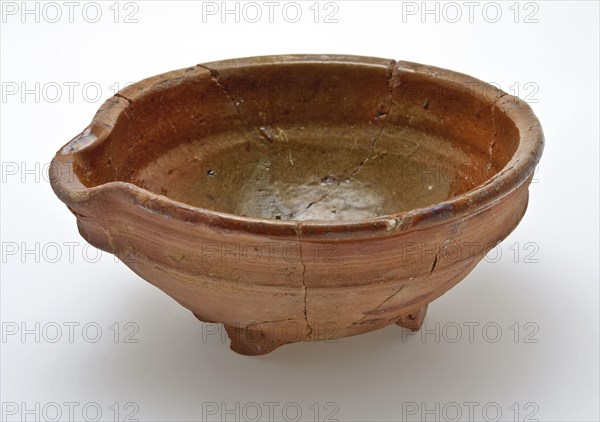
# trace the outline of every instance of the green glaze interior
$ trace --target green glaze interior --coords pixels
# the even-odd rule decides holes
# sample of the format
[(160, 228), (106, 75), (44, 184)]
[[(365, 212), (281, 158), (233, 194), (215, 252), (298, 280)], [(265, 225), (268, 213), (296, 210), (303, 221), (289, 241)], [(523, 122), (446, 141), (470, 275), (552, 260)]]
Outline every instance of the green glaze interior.
[(323, 62), (289, 56), (289, 60), (268, 58), (251, 62), (235, 60), (200, 66), (153, 78), (118, 94), (129, 102), (128, 108), (101, 146), (77, 153), (77, 170), (86, 185), (93, 186), (117, 180), (129, 182), (153, 192), (196, 207), (242, 216), (282, 220), (357, 220), (391, 214), (436, 204), (469, 191), (498, 172), (510, 159), (518, 144), (518, 132), (510, 119), (495, 107), (495, 102), (502, 94), (479, 81), (483, 89), (449, 82), (444, 73), (436, 75), (421, 71), (418, 65), (379, 59), (342, 57), (337, 61)]

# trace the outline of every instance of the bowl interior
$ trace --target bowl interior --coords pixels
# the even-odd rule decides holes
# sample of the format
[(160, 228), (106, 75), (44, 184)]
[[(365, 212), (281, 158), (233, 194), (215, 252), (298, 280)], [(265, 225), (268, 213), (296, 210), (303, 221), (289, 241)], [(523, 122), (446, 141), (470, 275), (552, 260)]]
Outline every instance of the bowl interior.
[(114, 180), (128, 181), (153, 192), (193, 206), (242, 216), (286, 220), (355, 220), (387, 215), (435, 204), (468, 191), (496, 174), (509, 160), (518, 145), (518, 133), (510, 119), (495, 107), (498, 91), (479, 91), (415, 69), (409, 71), (400, 64), (382, 59), (371, 59), (364, 61), (302, 61), (218, 63), (186, 70), (174, 83), (156, 82), (134, 94), (123, 92), (130, 104), (128, 112), (116, 125), (108, 141), (100, 147), (80, 153), (78, 170), (89, 187)]
[(133, 177), (136, 183), (152, 191), (194, 206), (243, 216), (287, 220), (350, 220), (374, 217), (439, 203), (450, 197), (463, 193), (481, 181), (473, 172), (484, 173), (486, 164), (485, 157), (449, 139), (410, 128), (393, 128), (380, 137), (372, 151), (359, 143), (351, 128), (340, 126), (310, 126), (278, 126), (267, 129), (274, 140), (258, 145), (233, 133), (225, 133), (179, 145), (137, 171)]

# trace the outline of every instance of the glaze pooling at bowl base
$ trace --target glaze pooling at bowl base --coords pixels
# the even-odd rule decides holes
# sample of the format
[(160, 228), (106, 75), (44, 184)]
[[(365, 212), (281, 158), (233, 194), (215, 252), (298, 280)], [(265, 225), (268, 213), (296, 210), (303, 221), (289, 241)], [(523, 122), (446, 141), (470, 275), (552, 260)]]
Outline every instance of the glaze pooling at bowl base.
[(205, 139), (187, 142), (172, 149), (134, 174), (135, 183), (151, 191), (194, 206), (246, 217), (302, 221), (355, 220), (371, 218), (435, 204), (462, 193), (476, 185), (488, 174), (498, 170), (489, 166), (484, 155), (474, 153), (458, 142), (407, 127), (387, 128), (371, 143), (357, 137), (352, 127), (292, 127), (260, 128), (267, 134), (263, 140), (241, 139), (234, 133), (226, 133)]

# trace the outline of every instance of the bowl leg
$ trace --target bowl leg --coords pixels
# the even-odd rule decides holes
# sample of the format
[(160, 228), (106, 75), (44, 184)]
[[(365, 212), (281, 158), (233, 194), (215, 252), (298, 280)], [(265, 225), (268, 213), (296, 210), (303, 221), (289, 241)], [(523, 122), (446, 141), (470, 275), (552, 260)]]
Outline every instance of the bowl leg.
[(231, 342), (230, 347), (234, 352), (244, 355), (254, 356), (267, 354), (287, 343), (275, 337), (273, 333), (255, 328), (245, 327), (237, 327), (225, 325), (224, 326)]
[(427, 312), (428, 304), (418, 310), (410, 314), (406, 315), (402, 317), (396, 321), (396, 325), (408, 329), (412, 331), (416, 331), (420, 330), (425, 318)]
[[(281, 346), (290, 342), (277, 339), (273, 331), (268, 329), (261, 329), (253, 327), (237, 327), (224, 324), (223, 325), (231, 342), (230, 349), (239, 354), (253, 356), (267, 354)], [(193, 313), (198, 320), (204, 323), (215, 323), (215, 322), (203, 316)]]

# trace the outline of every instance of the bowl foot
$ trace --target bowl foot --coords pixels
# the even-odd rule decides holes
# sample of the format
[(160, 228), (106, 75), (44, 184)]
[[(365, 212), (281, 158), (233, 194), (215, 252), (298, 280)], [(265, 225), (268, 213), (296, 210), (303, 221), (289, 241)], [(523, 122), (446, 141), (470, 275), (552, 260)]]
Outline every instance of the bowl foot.
[(418, 310), (410, 314), (406, 315), (402, 317), (396, 321), (396, 325), (408, 329), (412, 331), (416, 331), (420, 330), (425, 318), (427, 312), (428, 304)]
[(252, 356), (268, 354), (279, 347), (287, 343), (274, 338), (273, 334), (263, 330), (247, 327), (236, 327), (224, 325), (231, 343), (230, 346), (231, 350), (239, 354)]

